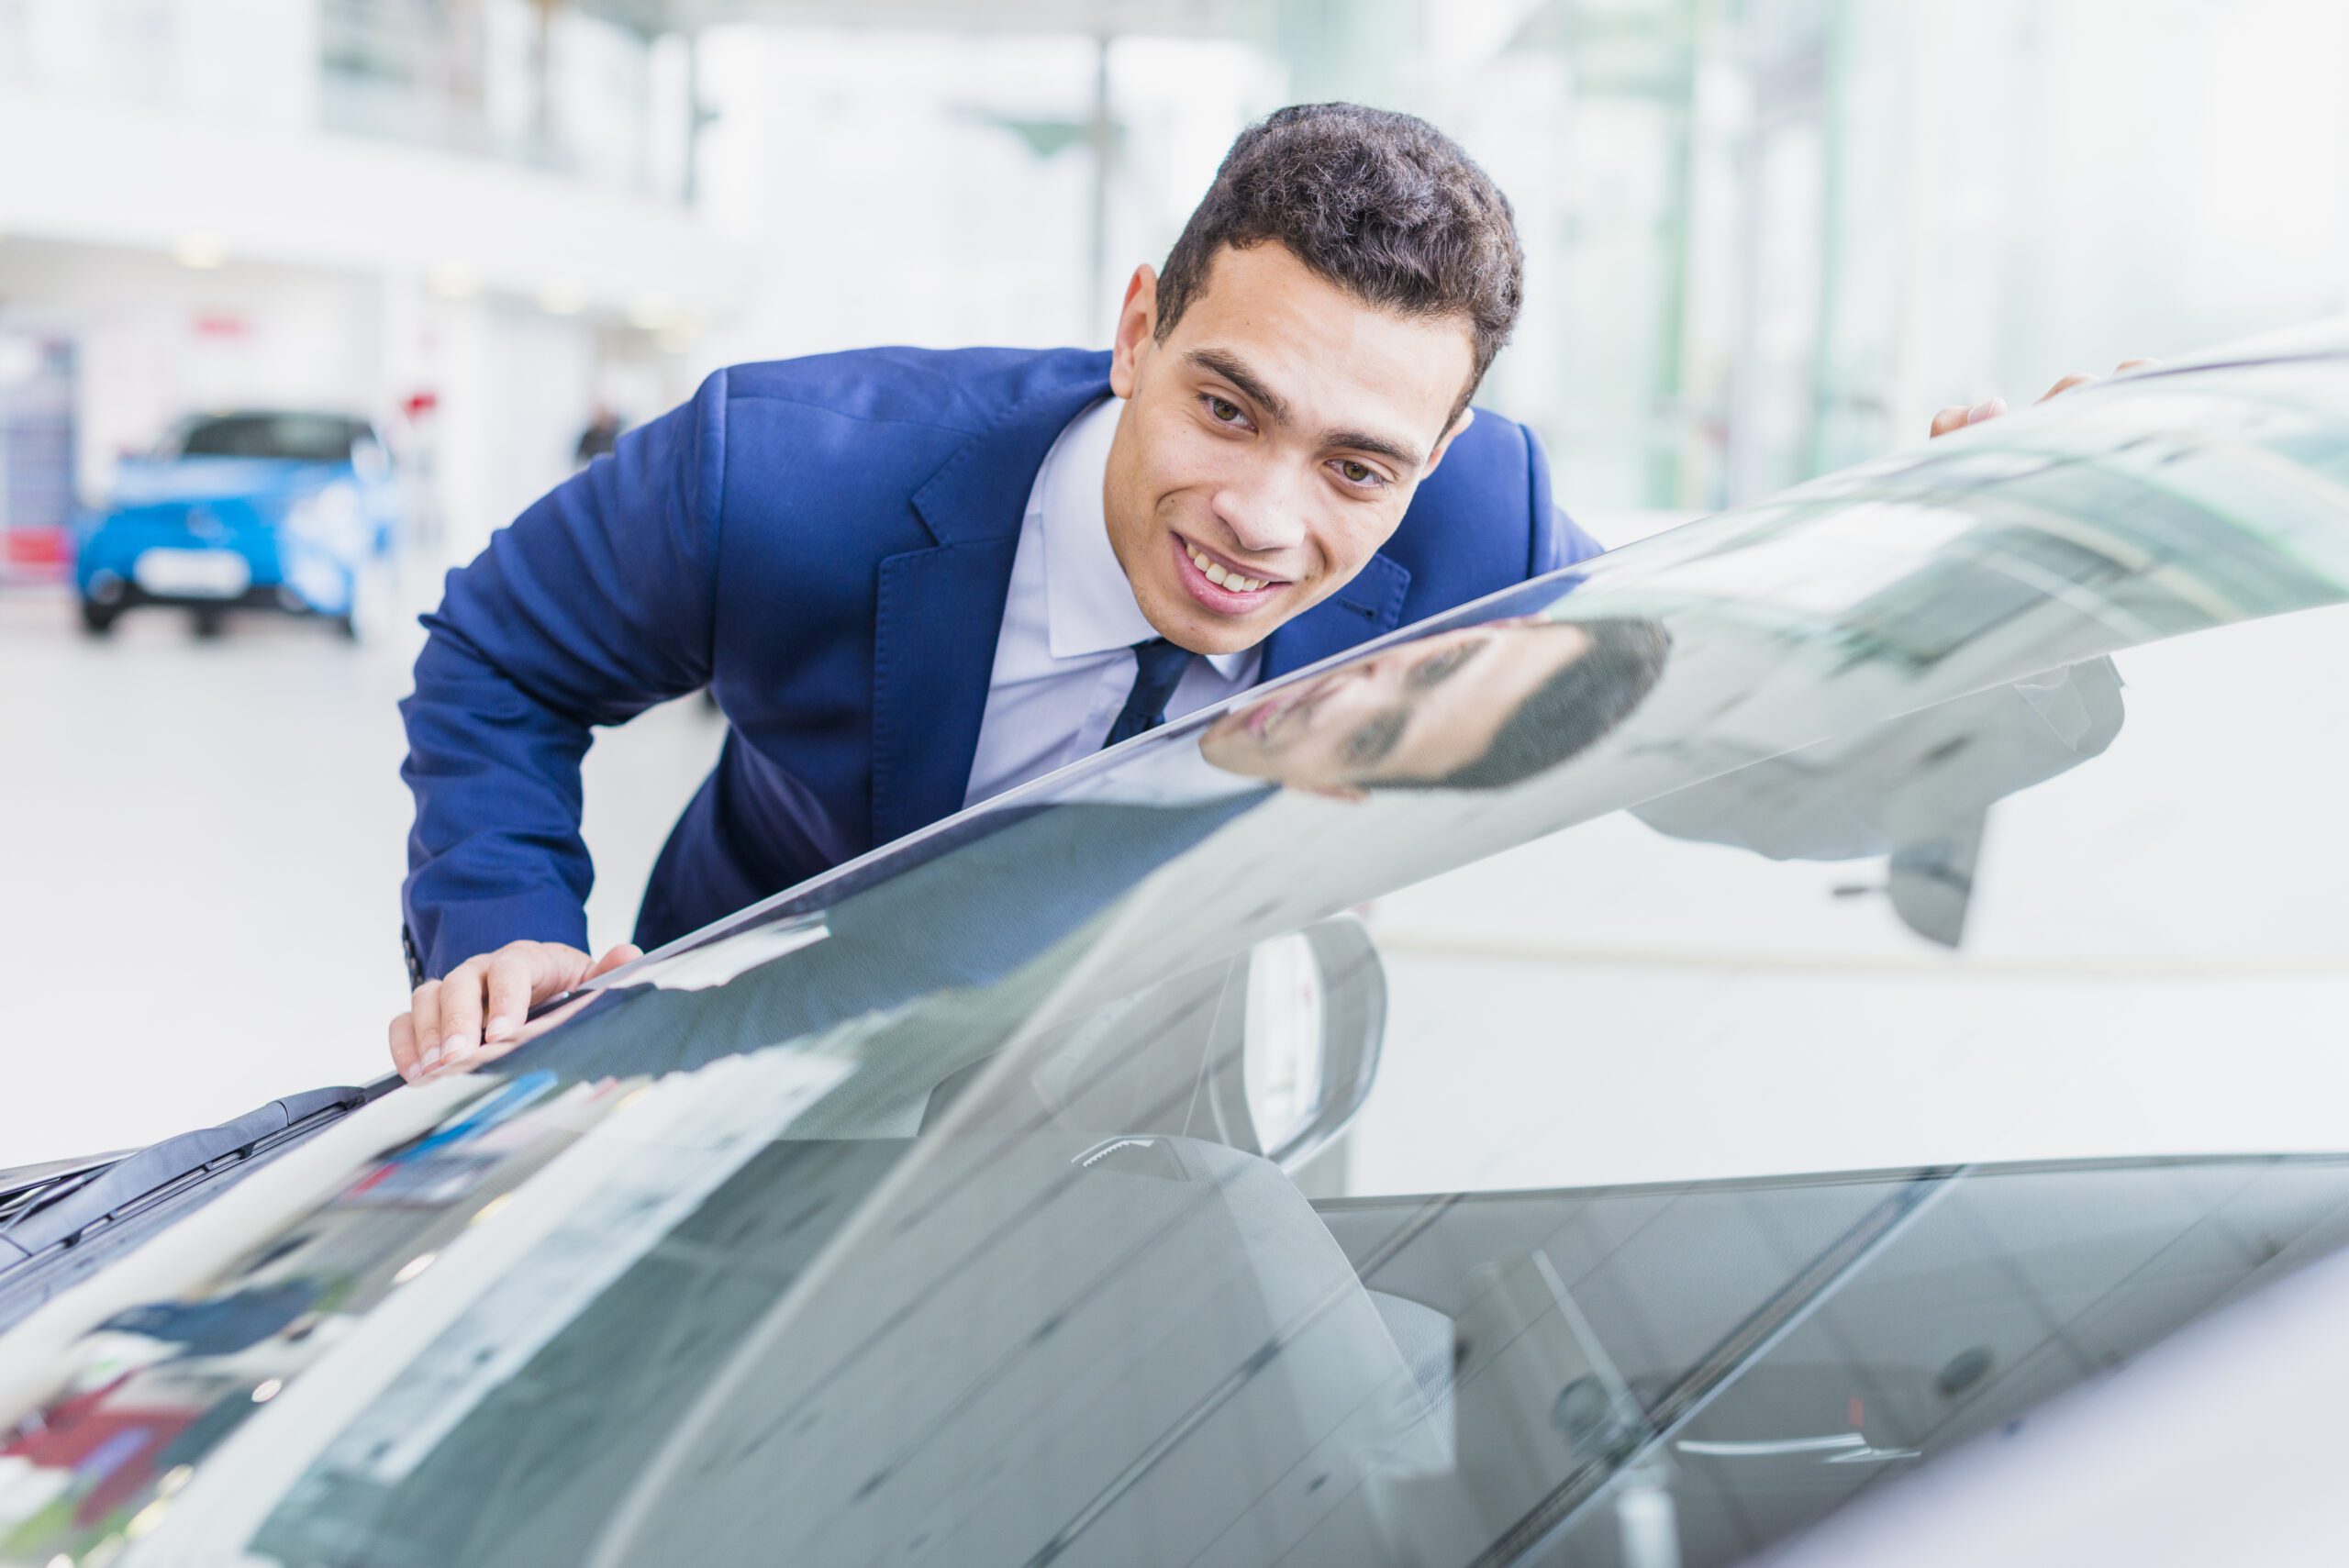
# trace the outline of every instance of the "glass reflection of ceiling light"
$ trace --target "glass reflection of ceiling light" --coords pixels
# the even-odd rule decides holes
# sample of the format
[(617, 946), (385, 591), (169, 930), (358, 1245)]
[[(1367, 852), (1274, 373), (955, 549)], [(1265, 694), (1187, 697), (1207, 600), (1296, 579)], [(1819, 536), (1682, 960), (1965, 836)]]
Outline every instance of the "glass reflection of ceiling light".
[(1911, 1449), (1886, 1449), (1874, 1447), (1862, 1433), (1854, 1432), (1806, 1438), (1740, 1441), (1681, 1440), (1674, 1445), (1683, 1454), (1724, 1458), (1747, 1458), (1820, 1454), (1825, 1463), (1873, 1463), (1921, 1458), (1921, 1451)]
[(468, 1225), (479, 1225), (494, 1218), (512, 1202), (512, 1194), (499, 1194), (488, 1201), (469, 1218)]
[(638, 296), (629, 303), (625, 317), (630, 325), (641, 329), (656, 331), (670, 326), (679, 318), (675, 304), (665, 295), (652, 293)]
[(587, 301), (584, 288), (574, 281), (563, 279), (551, 279), (541, 284), (538, 294), (538, 302), (541, 309), (551, 315), (573, 315), (584, 310)]
[(192, 233), (180, 237), (173, 244), (171, 254), (178, 263), (190, 269), (206, 270), (217, 268), (225, 263), (226, 254), (222, 241), (216, 236), (205, 233)]
[(124, 1535), (134, 1541), (150, 1534), (161, 1523), (171, 1506), (166, 1499), (159, 1497), (150, 1502), (128, 1520), (124, 1528)]
[(166, 1473), (158, 1485), (158, 1496), (168, 1497), (175, 1495), (194, 1477), (193, 1466), (183, 1464), (174, 1467)]
[(446, 299), (468, 299), (479, 294), (479, 278), (469, 270), (459, 266), (442, 265), (428, 269), (425, 278), (427, 289), (435, 296)]
[(280, 1379), (271, 1378), (263, 1381), (255, 1386), (250, 1396), (252, 1402), (256, 1404), (266, 1404), (281, 1391), (283, 1385)]
[(1852, 1432), (1815, 1437), (1736, 1441), (1686, 1440), (1675, 1441), (1675, 1449), (1684, 1453), (1719, 1457), (1758, 1457), (1865, 1449), (1869, 1445), (1862, 1433)]
[(392, 1282), (395, 1285), (404, 1284), (410, 1282), (429, 1268), (436, 1260), (437, 1253), (427, 1252), (411, 1259), (406, 1262), (393, 1275)]

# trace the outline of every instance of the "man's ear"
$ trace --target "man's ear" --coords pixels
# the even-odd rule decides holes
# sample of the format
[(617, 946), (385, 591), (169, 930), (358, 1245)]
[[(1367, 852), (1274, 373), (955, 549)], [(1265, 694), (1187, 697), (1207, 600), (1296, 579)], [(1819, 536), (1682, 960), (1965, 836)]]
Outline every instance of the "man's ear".
[(1157, 274), (1147, 263), (1138, 266), (1128, 284), (1115, 330), (1110, 381), (1112, 392), (1120, 398), (1132, 397), (1140, 358), (1155, 339)]
[(1436, 444), (1420, 476), (1422, 480), (1435, 472), (1453, 441), (1467, 428), (1475, 417), (1474, 406), (1464, 406), (1459, 414)]

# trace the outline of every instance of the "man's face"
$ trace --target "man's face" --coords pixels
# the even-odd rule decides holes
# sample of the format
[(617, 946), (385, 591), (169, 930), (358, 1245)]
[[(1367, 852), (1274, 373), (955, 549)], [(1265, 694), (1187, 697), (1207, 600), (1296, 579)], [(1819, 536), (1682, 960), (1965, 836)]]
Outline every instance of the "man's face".
[(1504, 724), (1538, 688), (1590, 648), (1589, 635), (1575, 625), (1535, 617), (1494, 622), (1404, 643), (1284, 689), (1216, 720), (1201, 739), (1202, 755), (1224, 771), (1327, 795), (1353, 798), (1377, 782), (1437, 780), (1485, 755)]
[(1446, 426), (1474, 367), (1470, 326), (1462, 318), (1411, 318), (1369, 306), (1311, 272), (1284, 247), (1270, 242), (1216, 253), (1208, 280), (1163, 343), (1155, 340), (1155, 279), (1147, 267), (1136, 272), (1119, 326), (1111, 386), (1126, 400), (1108, 463), (1104, 497), (1110, 541), (1144, 615), (1163, 637), (1196, 652), (1243, 651), (1348, 582), (1394, 533), (1419, 481), (1434, 469), (1456, 427)]

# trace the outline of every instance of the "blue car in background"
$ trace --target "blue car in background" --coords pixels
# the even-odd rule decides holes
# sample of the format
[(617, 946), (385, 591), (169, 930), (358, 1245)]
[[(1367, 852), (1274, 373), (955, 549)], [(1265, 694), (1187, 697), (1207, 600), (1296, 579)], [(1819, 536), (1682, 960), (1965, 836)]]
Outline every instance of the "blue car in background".
[(75, 577), (84, 629), (104, 636), (125, 611), (140, 605), (173, 605), (192, 609), (199, 636), (216, 633), (231, 607), (266, 608), (324, 617), (355, 639), (362, 597), (387, 563), (398, 518), (395, 491), (384, 448), (365, 419), (318, 412), (239, 411), (186, 418), (150, 456), (124, 461), (108, 505), (77, 518)]

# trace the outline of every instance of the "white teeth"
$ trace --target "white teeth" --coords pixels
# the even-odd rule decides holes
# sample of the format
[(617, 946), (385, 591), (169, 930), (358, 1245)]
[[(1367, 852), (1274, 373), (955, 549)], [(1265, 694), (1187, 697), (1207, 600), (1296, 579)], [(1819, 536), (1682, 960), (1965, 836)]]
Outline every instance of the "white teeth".
[(1265, 586), (1268, 580), (1251, 578), (1229, 570), (1185, 540), (1186, 550), (1195, 564), (1209, 581), (1234, 592), (1255, 592)]

